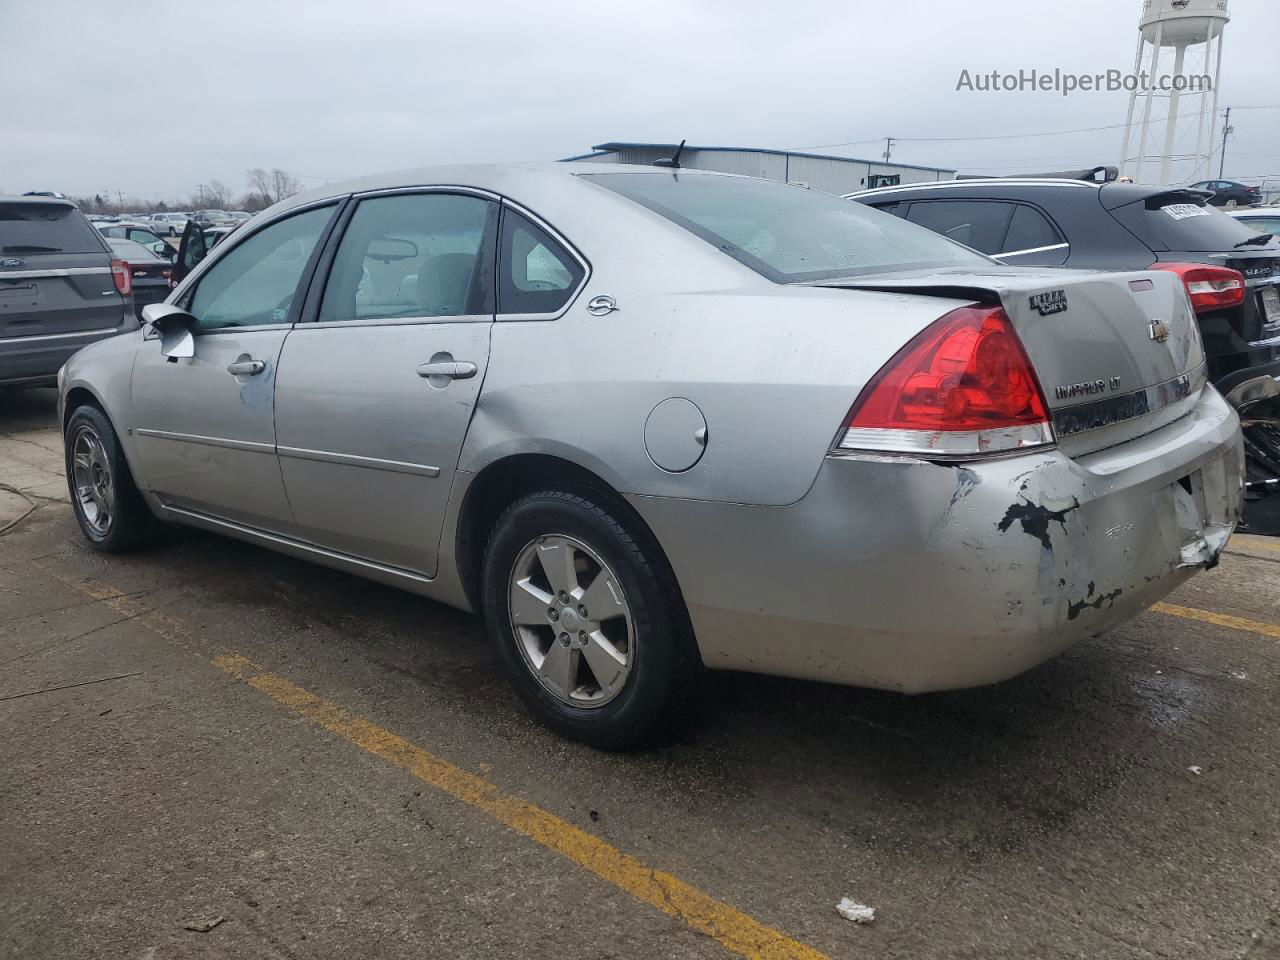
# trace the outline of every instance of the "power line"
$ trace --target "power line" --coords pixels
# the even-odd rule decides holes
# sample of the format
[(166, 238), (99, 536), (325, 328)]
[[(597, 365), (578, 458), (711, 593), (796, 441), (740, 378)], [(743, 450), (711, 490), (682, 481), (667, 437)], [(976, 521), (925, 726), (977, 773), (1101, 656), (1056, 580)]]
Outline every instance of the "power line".
[[(1049, 137), (1111, 130), (1140, 125), (1141, 121), (1135, 121), (1131, 123), (1121, 123), (1094, 127), (1044, 132), (966, 137), (942, 137), (924, 138), (898, 137), (892, 138), (897, 142), (971, 142)], [(883, 142), (884, 138), (877, 138), (868, 140), (826, 144), (792, 148), (793, 149), (825, 149), (850, 146), (856, 146)], [(1280, 104), (1274, 105), (1255, 105), (1243, 107), (1232, 106), (1236, 110), (1265, 110), (1280, 109)], [(1197, 113), (1187, 113), (1171, 118), (1160, 118), (1161, 123), (1171, 119), (1182, 119), (1200, 115)]]

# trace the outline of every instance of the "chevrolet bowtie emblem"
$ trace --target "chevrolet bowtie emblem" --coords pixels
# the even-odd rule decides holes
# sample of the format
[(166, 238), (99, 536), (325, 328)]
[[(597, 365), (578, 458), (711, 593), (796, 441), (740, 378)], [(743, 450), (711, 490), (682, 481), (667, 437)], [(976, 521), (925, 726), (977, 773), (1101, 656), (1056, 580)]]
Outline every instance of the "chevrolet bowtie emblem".
[(1162, 343), (1167, 341), (1170, 336), (1170, 331), (1166, 323), (1159, 319), (1152, 319), (1150, 325), (1149, 336), (1154, 341)]

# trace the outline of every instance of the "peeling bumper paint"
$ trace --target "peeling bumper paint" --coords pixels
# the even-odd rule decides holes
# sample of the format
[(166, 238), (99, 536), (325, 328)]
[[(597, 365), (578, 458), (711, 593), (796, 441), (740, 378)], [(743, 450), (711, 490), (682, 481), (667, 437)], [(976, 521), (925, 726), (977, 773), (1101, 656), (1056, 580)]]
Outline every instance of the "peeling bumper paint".
[(805, 498), (789, 507), (765, 507), (646, 497), (629, 498), (654, 530), (676, 569), (706, 665), (913, 692), (966, 687), (995, 682), (1025, 671), (1085, 637), (1106, 632), (1161, 599), (1198, 570), (1215, 564), (1239, 517), (1243, 462), (1238, 419), (1216, 391), (1208, 389), (1190, 415), (1143, 438), (1074, 460), (1059, 451), (953, 467), (908, 459), (830, 458)]

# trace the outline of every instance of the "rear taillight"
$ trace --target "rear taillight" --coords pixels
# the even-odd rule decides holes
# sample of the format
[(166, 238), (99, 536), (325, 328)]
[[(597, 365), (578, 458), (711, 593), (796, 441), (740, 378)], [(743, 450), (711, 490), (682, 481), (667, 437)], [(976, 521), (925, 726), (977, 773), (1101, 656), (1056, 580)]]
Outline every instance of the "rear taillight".
[(132, 281), (129, 264), (122, 260), (111, 260), (111, 272), (116, 289), (122, 296), (127, 296), (131, 293)]
[(1040, 383), (1006, 312), (1000, 307), (964, 307), (946, 314), (915, 337), (873, 377), (854, 404), (836, 444), (836, 450), (866, 450), (955, 458), (1015, 451), (1054, 444), (1054, 437)]
[(1155, 263), (1149, 268), (1172, 272), (1180, 276), (1186, 288), (1195, 312), (1200, 313), (1237, 306), (1244, 301), (1246, 293), (1245, 277), (1240, 272), (1229, 268), (1190, 263)]

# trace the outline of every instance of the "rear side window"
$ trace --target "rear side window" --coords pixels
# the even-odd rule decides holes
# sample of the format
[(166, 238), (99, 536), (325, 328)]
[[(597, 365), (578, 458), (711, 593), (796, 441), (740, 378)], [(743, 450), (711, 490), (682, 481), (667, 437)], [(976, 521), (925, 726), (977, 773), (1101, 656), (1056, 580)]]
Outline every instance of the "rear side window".
[(509, 208), (503, 211), (499, 292), (499, 314), (545, 314), (558, 312), (575, 293), (585, 274), (585, 267), (544, 230), (525, 217)]
[(0, 253), (15, 254), (65, 253), (70, 254), (105, 253), (103, 243), (96, 231), (76, 208), (62, 204), (6, 203), (0, 205)]
[(1255, 230), (1194, 196), (1174, 193), (1157, 196), (1120, 207), (1112, 211), (1114, 217), (1152, 249), (1197, 252), (1228, 252), (1258, 234)]
[(1014, 210), (1013, 203), (998, 201), (944, 200), (912, 203), (907, 217), (910, 222), (918, 224), (957, 242), (990, 255), (1002, 253), (1004, 241)]
[(1034, 208), (1025, 204), (1018, 204), (1012, 218), (1004, 245), (1004, 252), (1011, 252), (1036, 250), (1061, 244), (1065, 242), (1062, 236), (1048, 219)]
[(1251, 230), (1260, 233), (1269, 233), (1280, 236), (1280, 214), (1275, 217), (1262, 217), (1240, 218), (1238, 221)]
[(320, 309), (319, 320), (432, 318), (492, 314), (492, 239), (497, 208), (493, 202), (475, 196), (440, 193), (425, 193), (379, 197), (362, 200), (354, 213), (338, 247)]

